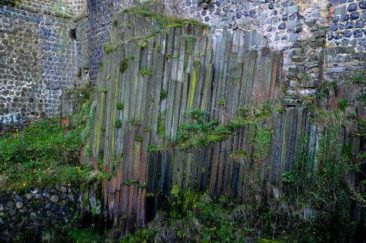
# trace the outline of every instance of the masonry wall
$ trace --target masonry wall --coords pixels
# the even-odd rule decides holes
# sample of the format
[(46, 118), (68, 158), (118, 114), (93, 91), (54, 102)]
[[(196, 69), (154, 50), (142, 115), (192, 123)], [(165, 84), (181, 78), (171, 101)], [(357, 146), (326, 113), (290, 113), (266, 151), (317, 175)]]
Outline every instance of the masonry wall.
[(68, 187), (61, 186), (53, 188), (28, 190), (22, 193), (2, 193), (0, 196), (0, 242), (40, 242), (41, 238), (46, 236), (47, 230), (58, 229), (64, 229), (77, 221), (77, 216), (81, 211), (81, 197), (79, 193)]
[[(0, 60), (1, 69), (0, 102), (0, 124), (9, 124), (42, 116), (57, 116), (62, 114), (61, 99), (64, 89), (89, 82), (95, 83), (97, 75), (104, 52), (103, 47), (108, 40), (112, 24), (112, 14), (141, 2), (136, 0), (121, 1), (117, 0), (60, 0), (54, 1), (24, 0), (14, 6), (1, 6), (2, 19), (0, 50), (2, 54)], [(174, 1), (168, 0), (156, 0), (165, 4), (167, 13), (177, 17), (194, 18), (207, 24), (215, 29), (242, 30), (254, 33), (251, 49), (258, 50), (264, 47), (283, 52), (284, 60), (283, 71), (285, 75), (283, 80), (287, 85), (288, 103), (292, 105), (301, 103), (304, 96), (314, 94), (316, 90), (324, 81), (343, 80), (354, 72), (365, 69), (366, 21), (366, 4), (364, 0), (351, 1), (339, 0), (326, 1), (316, 0), (285, 0), (277, 1), (265, 0), (246, 1), (226, 0), (207, 1), (187, 0)]]
[(65, 89), (72, 88), (86, 82), (84, 72), (88, 67), (88, 63), (82, 60), (88, 60), (87, 39), (88, 22), (83, 20), (75, 21), (71, 18), (72, 14), (68, 6), (61, 1), (24, 1), (18, 6), (0, 5), (0, 14), (1, 18), (0, 25), (0, 128), (40, 117), (52, 117), (59, 116), (61, 111), (61, 99)]

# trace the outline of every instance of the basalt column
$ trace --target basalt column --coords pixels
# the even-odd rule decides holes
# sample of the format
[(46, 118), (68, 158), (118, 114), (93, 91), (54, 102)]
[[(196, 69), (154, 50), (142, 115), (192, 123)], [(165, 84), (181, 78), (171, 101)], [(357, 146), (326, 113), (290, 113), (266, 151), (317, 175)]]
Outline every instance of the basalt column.
[[(237, 197), (244, 197), (246, 181), (245, 172), (249, 162), (245, 160), (243, 154), (252, 154), (255, 149), (250, 145), (258, 132), (257, 125), (253, 123), (234, 130), (222, 141), (198, 148), (183, 148), (176, 143), (178, 130), (191, 119), (187, 114), (191, 111), (199, 110), (203, 112), (206, 120), (225, 126), (236, 117), (241, 107), (262, 107), (264, 102), (274, 106), (281, 95), (281, 86), (280, 82), (282, 59), (281, 53), (272, 52), (268, 49), (257, 50), (253, 49), (259, 38), (255, 32), (214, 30), (193, 21), (168, 18), (158, 13), (142, 12), (135, 9), (118, 14), (114, 18), (110, 42), (104, 46), (105, 56), (99, 72), (96, 90), (96, 113), (90, 161), (112, 175), (112, 179), (105, 181), (103, 185), (105, 211), (108, 217), (125, 232), (133, 228), (143, 226), (146, 222), (146, 202), (153, 203), (148, 208), (154, 213), (160, 195), (169, 192), (174, 185), (184, 188), (188, 187), (217, 194), (225, 194)], [(265, 176), (276, 182), (294, 154), (295, 143), (309, 127), (307, 120), (308, 113), (305, 109), (292, 108), (285, 111), (273, 108), (270, 112), (272, 116), (259, 120), (270, 140), (276, 140), (275, 144), (267, 143), (262, 155), (257, 156), (257, 163), (264, 168), (260, 176)]]

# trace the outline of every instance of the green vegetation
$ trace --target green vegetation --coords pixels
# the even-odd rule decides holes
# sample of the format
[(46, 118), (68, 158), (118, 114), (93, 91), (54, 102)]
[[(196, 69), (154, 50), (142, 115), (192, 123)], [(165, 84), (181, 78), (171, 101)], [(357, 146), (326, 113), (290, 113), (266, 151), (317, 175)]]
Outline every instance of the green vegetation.
[(255, 148), (254, 153), (254, 160), (257, 161), (263, 161), (268, 155), (270, 151), (272, 143), (272, 136), (273, 132), (271, 128), (266, 128), (261, 125), (256, 124), (256, 130), (255, 132), (254, 143), (253, 143)]
[(122, 121), (118, 119), (114, 121), (116, 122), (114, 124), (115, 128), (119, 129), (120, 128), (122, 127)]
[(37, 187), (41, 188), (45, 186), (49, 187), (55, 185), (81, 185), (105, 176), (100, 173), (92, 173), (91, 169), (79, 164), (79, 158), (81, 150), (89, 135), (91, 130), (93, 113), (95, 108), (89, 100), (89, 96), (85, 96), (87, 100), (82, 107), (81, 111), (67, 119), (60, 120), (56, 119), (46, 119), (35, 121), (30, 124), (23, 130), (19, 132), (9, 132), (0, 137), (0, 190), (4, 191), (21, 190), (31, 187)]
[[(146, 228), (127, 235), (121, 242), (153, 242), (156, 240), (163, 242), (170, 242), (174, 241), (181, 242), (245, 242), (250, 239), (254, 239), (260, 242), (286, 242), (289, 231), (282, 232), (288, 228), (277, 228), (276, 222), (280, 220), (279, 216), (283, 216), (280, 212), (272, 211), (270, 206), (265, 201), (256, 205), (249, 205), (241, 203), (223, 196), (219, 197), (213, 197), (208, 195), (208, 193), (200, 193), (189, 190), (181, 190), (176, 184), (172, 189), (170, 198), (166, 198), (167, 202), (158, 213), (157, 218), (152, 222)], [(274, 238), (283, 239), (283, 241), (275, 241)]]
[(18, 5), (22, 3), (22, 0), (0, 0), (0, 5), (5, 5), (13, 7)]
[(217, 102), (217, 104), (221, 106), (225, 106), (226, 103), (224, 98), (220, 98)]
[(144, 67), (142, 69), (141, 67), (140, 74), (143, 76), (151, 76), (152, 74), (152, 70), (150, 68)]
[(354, 84), (365, 84), (366, 82), (366, 71), (358, 71), (360, 72), (355, 72), (350, 78), (350, 82)]
[[(178, 129), (176, 141), (164, 146), (169, 149), (173, 146), (182, 149), (197, 149), (206, 147), (211, 144), (221, 142), (229, 138), (236, 129), (242, 128), (248, 125), (256, 125), (256, 140), (253, 142), (258, 144), (254, 157), (256, 157), (256, 160), (263, 159), (267, 154), (271, 145), (272, 131), (271, 127), (263, 128), (262, 122), (271, 117), (273, 108), (272, 103), (265, 103), (255, 106), (250, 106), (239, 108), (236, 116), (226, 124), (221, 124), (217, 121), (206, 121), (206, 114), (200, 110), (193, 110), (186, 113), (189, 122), (181, 125)], [(163, 145), (160, 149), (164, 149)]]
[(168, 92), (166, 90), (162, 89), (161, 88), (160, 95), (160, 101), (165, 100), (168, 96)]
[(328, 97), (329, 97), (331, 91), (333, 91), (333, 92), (337, 90), (337, 83), (333, 81), (334, 82), (328, 82), (326, 81), (317, 89), (317, 93), (316, 93), (315, 97), (317, 101), (320, 101)]
[(159, 113), (158, 117), (157, 134), (160, 138), (165, 138), (166, 134), (164, 133), (166, 133), (165, 126), (165, 113)]
[(123, 110), (124, 108), (124, 103), (120, 102), (118, 102), (116, 106), (117, 110)]
[(352, 155), (350, 146), (339, 142), (339, 136), (344, 128), (354, 127), (353, 122), (345, 115), (344, 108), (347, 105), (340, 105), (338, 110), (330, 111), (318, 110), (315, 114), (316, 119), (313, 121), (324, 127), (324, 132), (319, 142), (319, 148), (313, 156), (306, 148), (310, 138), (305, 138), (297, 152), (296, 160), (291, 170), (287, 171), (283, 174), (283, 181), (286, 185), (287, 191), (286, 200), (292, 205), (294, 212), (305, 212), (306, 209), (311, 209), (310, 219), (301, 231), (305, 233), (302, 236), (305, 241), (332, 242), (337, 241), (343, 242), (352, 242), (358, 229), (365, 229), (366, 225), (362, 222), (352, 217), (352, 204), (363, 202), (365, 195), (361, 197), (361, 194), (356, 192), (348, 179), (348, 174), (358, 172), (353, 168)]
[(343, 111), (345, 111), (345, 110), (347, 107), (349, 105), (347, 100), (345, 99), (341, 99), (338, 104), (338, 108)]
[(75, 243), (97, 243), (102, 242), (102, 238), (101, 235), (92, 230), (88, 229), (83, 229), (73, 228), (75, 229), (71, 229), (68, 233), (69, 240), (70, 240)]
[(105, 43), (103, 47), (103, 49), (106, 54), (107, 55), (108, 55), (117, 50), (117, 46), (113, 45), (109, 43)]
[(147, 2), (139, 6), (125, 10), (126, 13), (133, 15), (145, 17), (155, 21), (159, 27), (160, 31), (169, 28), (176, 28), (183, 27), (187, 25), (195, 25), (204, 27), (208, 27), (207, 26), (198, 21), (191, 19), (182, 19), (168, 16), (161, 13), (155, 12), (150, 9), (154, 8), (155, 3), (151, 2)]
[[(249, 239), (259, 242), (355, 242), (356, 235), (362, 233), (366, 228), (365, 222), (353, 217), (352, 212), (355, 202), (366, 206), (365, 194), (357, 191), (352, 187), (348, 178), (349, 173), (360, 169), (360, 164), (355, 165), (351, 163), (352, 155), (350, 147), (339, 142), (339, 135), (343, 128), (354, 126), (341, 107), (334, 111), (316, 110), (314, 123), (324, 128), (323, 135), (320, 140), (318, 150), (314, 153), (308, 150), (309, 137), (305, 137), (297, 149), (296, 160), (291, 169), (283, 173), (282, 178), (284, 185), (284, 192), (276, 196), (270, 196), (266, 190), (267, 182), (261, 180), (260, 174), (263, 167), (257, 163), (263, 160), (272, 139), (272, 130), (257, 122), (253, 128), (254, 163), (245, 168), (247, 194), (242, 197), (244, 201), (223, 197), (216, 197), (187, 189), (182, 190), (178, 185), (174, 185), (169, 196), (163, 196), (161, 207), (157, 217), (144, 229), (127, 235), (122, 242), (130, 242), (137, 241), (152, 242), (158, 240), (168, 242), (173, 239), (179, 242), (244, 242)], [(193, 121), (190, 127), (184, 127), (182, 137), (192, 129), (197, 133), (215, 130), (219, 125), (210, 123), (204, 120), (205, 114), (201, 111), (195, 110), (187, 114)], [(229, 155), (234, 159), (246, 159), (251, 155), (242, 150), (236, 150)], [(254, 112), (253, 118), (264, 117), (265, 109), (260, 112)], [(365, 153), (360, 153), (357, 160), (361, 162), (366, 158)], [(361, 215), (366, 214), (365, 210), (361, 208)], [(248, 114), (248, 108), (241, 111)]]
[(128, 69), (128, 64), (129, 60), (130, 59), (126, 58), (121, 61), (119, 70), (122, 74), (123, 73)]

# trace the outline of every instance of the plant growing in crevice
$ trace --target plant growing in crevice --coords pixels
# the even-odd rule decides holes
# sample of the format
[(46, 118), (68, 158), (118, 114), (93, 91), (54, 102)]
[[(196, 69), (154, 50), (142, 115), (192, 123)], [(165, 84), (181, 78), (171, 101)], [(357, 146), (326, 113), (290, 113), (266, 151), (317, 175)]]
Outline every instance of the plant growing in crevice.
[(122, 60), (120, 64), (119, 70), (122, 74), (123, 73), (128, 69), (128, 62), (129, 62), (128, 58), (126, 58)]
[(152, 74), (152, 70), (151, 69), (147, 67), (144, 67), (140, 69), (140, 74), (143, 76), (151, 76)]
[(168, 96), (168, 92), (166, 90), (162, 89), (161, 88), (160, 95), (160, 101), (165, 100)]
[(122, 121), (118, 119), (116, 121), (115, 119), (114, 126), (117, 130), (118, 129), (122, 127)]
[(116, 106), (117, 110), (123, 110), (124, 108), (124, 103), (120, 102), (118, 102)]

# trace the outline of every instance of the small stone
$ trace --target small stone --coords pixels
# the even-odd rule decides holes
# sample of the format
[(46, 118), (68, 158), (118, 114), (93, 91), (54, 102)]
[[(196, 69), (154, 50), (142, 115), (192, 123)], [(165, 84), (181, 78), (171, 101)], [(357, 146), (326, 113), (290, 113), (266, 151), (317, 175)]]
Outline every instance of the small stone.
[(292, 15), (298, 12), (298, 6), (297, 5), (293, 5), (287, 8), (287, 13), (290, 15)]
[(14, 209), (9, 209), (8, 212), (9, 216), (11, 216), (11, 217), (15, 215), (16, 214), (16, 210)]
[(27, 208), (25, 207), (22, 208), (18, 210), (20, 211), (18, 212), (23, 213), (27, 212)]
[(59, 199), (60, 198), (56, 195), (53, 195), (50, 197), (50, 201), (54, 203), (57, 203)]
[(329, 29), (332, 31), (337, 31), (338, 29), (338, 25), (333, 23), (333, 24), (330, 25)]
[(343, 36), (348, 38), (352, 36), (352, 32), (350, 30), (346, 30), (343, 32)]
[(16, 208), (18, 209), (22, 208), (24, 204), (22, 203), (24, 202), (19, 201), (17, 202), (16, 203)]
[(337, 40), (342, 39), (342, 35), (338, 34), (336, 34), (335, 39)]
[(15, 194), (14, 199), (15, 197), (15, 201), (23, 201), (23, 200), (19, 195)]
[(366, 1), (362, 1), (359, 3), (359, 7), (362, 9), (366, 9)]
[(347, 22), (346, 25), (346, 29), (352, 29), (354, 26), (352, 22)]
[(341, 21), (344, 21), (342, 22), (347, 21), (350, 19), (350, 18), (348, 14), (344, 14), (343, 16), (342, 14)]
[(332, 21), (333, 23), (337, 23), (340, 19), (340, 17), (338, 16), (334, 16), (336, 17), (333, 17)]
[(26, 199), (29, 200), (32, 198), (32, 194), (30, 193), (26, 193), (25, 196)]
[(201, 4), (203, 5), (201, 5), (203, 9), (208, 9), (209, 7), (209, 5), (205, 2), (203, 3)]
[(344, 15), (346, 12), (346, 10), (345, 6), (339, 6), (335, 8), (334, 13), (335, 16), (340, 15)]
[(4, 207), (3, 204), (0, 204), (0, 211), (4, 211)]
[(8, 201), (6, 204), (6, 208), (10, 209), (15, 207), (15, 203), (12, 201)]
[(357, 4), (355, 3), (351, 3), (347, 8), (348, 11), (351, 12), (358, 10), (357, 9)]
[(363, 21), (359, 20), (358, 20), (355, 25), (356, 28), (363, 28), (364, 26), (364, 25)]
[(273, 3), (272, 2), (268, 4), (268, 9), (273, 9), (274, 7)]
[(359, 38), (362, 37), (362, 30), (355, 30), (353, 31), (353, 35), (355, 38)]
[(343, 46), (347, 46), (349, 43), (349, 39), (343, 39), (341, 43), (342, 43)]
[(359, 18), (359, 14), (356, 12), (352, 12), (350, 15), (351, 20), (355, 20)]
[(298, 40), (299, 35), (297, 34), (292, 34), (289, 36), (289, 40), (292, 42), (294, 42)]
[(278, 29), (282, 30), (286, 28), (286, 24), (287, 23), (283, 22), (279, 25), (278, 24)]

